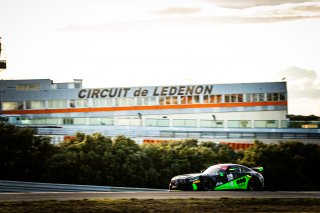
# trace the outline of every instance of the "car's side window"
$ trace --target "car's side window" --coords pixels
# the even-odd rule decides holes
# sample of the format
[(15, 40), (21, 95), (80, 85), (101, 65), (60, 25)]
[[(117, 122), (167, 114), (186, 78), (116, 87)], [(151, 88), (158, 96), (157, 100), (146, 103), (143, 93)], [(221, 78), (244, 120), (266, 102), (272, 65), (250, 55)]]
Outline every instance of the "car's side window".
[(235, 166), (230, 166), (228, 169), (229, 172), (232, 173), (239, 173), (240, 171), (239, 167)]
[(241, 166), (242, 167), (239, 167), (242, 173), (250, 172), (250, 169), (249, 169), (245, 167)]

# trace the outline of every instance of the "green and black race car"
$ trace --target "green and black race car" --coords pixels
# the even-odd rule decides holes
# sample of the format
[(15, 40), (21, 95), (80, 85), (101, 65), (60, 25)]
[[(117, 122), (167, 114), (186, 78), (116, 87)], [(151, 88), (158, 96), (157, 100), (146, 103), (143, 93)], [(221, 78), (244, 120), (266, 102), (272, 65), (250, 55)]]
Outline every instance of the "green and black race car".
[(179, 175), (172, 178), (169, 185), (169, 190), (200, 190), (204, 191), (213, 190), (259, 190), (263, 189), (264, 185), (264, 177), (259, 173), (263, 171), (263, 167), (249, 168), (242, 165), (234, 164), (218, 164), (210, 167), (201, 173)]

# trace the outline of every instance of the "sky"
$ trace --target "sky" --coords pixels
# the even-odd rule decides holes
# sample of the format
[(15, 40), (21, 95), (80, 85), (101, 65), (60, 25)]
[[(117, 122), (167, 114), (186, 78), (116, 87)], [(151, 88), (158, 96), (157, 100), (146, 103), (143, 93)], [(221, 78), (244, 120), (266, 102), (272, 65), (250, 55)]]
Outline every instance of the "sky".
[(312, 114), (320, 116), (320, 1), (292, 0), (0, 0), (0, 37), (2, 37), (3, 55), (7, 61), (7, 70), (0, 72), (0, 79), (51, 79), (55, 82), (68, 82), (74, 79), (83, 79), (83, 86), (87, 88), (98, 87), (149, 86), (199, 84), (234, 83), (287, 81), (289, 114), (311, 115)]

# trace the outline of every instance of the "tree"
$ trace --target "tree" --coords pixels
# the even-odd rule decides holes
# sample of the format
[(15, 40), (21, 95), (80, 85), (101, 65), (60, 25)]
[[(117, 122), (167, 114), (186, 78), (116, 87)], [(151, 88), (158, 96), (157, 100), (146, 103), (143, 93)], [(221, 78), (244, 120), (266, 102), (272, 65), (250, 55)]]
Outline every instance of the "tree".
[(34, 130), (30, 128), (22, 128), (18, 127), (5, 123), (0, 122), (0, 179), (12, 180), (35, 181), (41, 180), (42, 173), (45, 169), (45, 161), (56, 151), (55, 147), (51, 144), (49, 138), (45, 137), (36, 136)]
[(47, 162), (47, 168), (45, 176), (46, 179), (51, 182), (70, 183), (103, 185), (112, 183), (114, 177), (110, 173), (110, 168), (115, 164), (112, 154), (112, 141), (109, 137), (102, 136), (99, 132), (92, 135), (86, 135), (82, 133), (77, 133), (75, 137), (68, 141), (62, 142), (59, 146), (59, 152), (52, 156)]
[(300, 142), (284, 142), (277, 144), (265, 144), (257, 141), (254, 146), (244, 153), (244, 157), (241, 162), (242, 163), (249, 166), (264, 166), (264, 174), (267, 189), (272, 190), (320, 190), (320, 185), (317, 178), (320, 177), (320, 166), (318, 162), (320, 162), (320, 149), (318, 145), (314, 144), (304, 144)]

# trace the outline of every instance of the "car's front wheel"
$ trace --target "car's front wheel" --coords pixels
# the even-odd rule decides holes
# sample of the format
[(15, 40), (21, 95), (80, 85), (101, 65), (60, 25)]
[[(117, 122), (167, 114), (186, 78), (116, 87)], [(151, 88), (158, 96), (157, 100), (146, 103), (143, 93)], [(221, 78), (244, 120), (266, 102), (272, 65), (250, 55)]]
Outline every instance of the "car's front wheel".
[(208, 191), (213, 189), (214, 187), (214, 182), (212, 180), (208, 178), (204, 178), (202, 181), (202, 190), (204, 191)]
[(169, 190), (173, 190), (173, 188), (171, 184), (169, 184)]
[(262, 186), (260, 182), (257, 178), (251, 178), (249, 181), (247, 188), (247, 190), (254, 191), (258, 191), (262, 189)]

